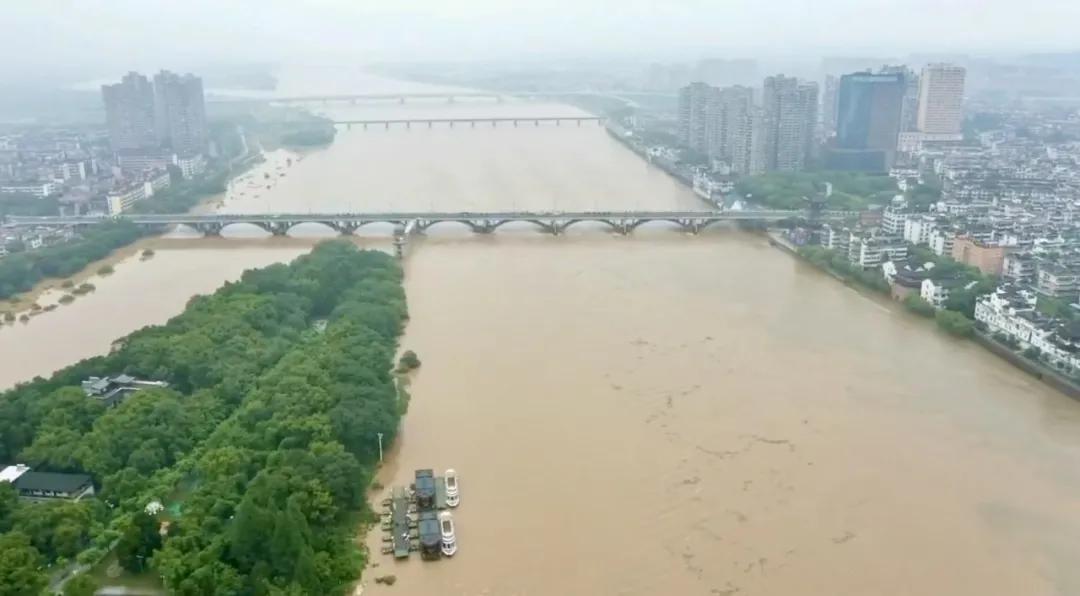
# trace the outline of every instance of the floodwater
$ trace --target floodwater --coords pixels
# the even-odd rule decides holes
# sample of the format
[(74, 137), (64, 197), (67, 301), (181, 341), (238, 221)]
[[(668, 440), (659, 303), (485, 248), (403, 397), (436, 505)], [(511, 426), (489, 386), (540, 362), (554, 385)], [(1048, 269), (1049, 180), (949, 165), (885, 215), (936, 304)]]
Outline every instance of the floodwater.
[[(459, 549), (453, 560), (397, 562), (381, 554), (378, 529), (365, 538), (372, 552), (364, 594), (642, 594), (764, 595), (813, 594), (1078, 594), (1080, 582), (1080, 406), (970, 343), (955, 341), (891, 305), (870, 299), (812, 270), (755, 236), (726, 228), (691, 237), (657, 223), (624, 238), (586, 227), (557, 238), (511, 225), (482, 238), (449, 223), (410, 243), (405, 265), (411, 320), (401, 343), (424, 361), (412, 382), (410, 412), (379, 476), (382, 485), (407, 484), (416, 468), (458, 469), (463, 501), (455, 512)], [(343, 131), (330, 149), (279, 155), (232, 188), (218, 208), (228, 212), (437, 209), (689, 209), (702, 207), (695, 196), (615, 143), (597, 126), (470, 127)], [(325, 230), (298, 227), (298, 239), (270, 239), (236, 225), (220, 241), (175, 237), (155, 240), (156, 257), (144, 262), (132, 254), (89, 297), (0, 332), (1, 385), (40, 374), (106, 349), (115, 336), (178, 313), (190, 294), (209, 291), (242, 269), (296, 256)], [(379, 104), (324, 108), (334, 116), (576, 114), (566, 106), (462, 101), (457, 103)], [(383, 92), (387, 82), (356, 77), (358, 91)], [(384, 249), (388, 243), (376, 228), (357, 241)], [(375, 576), (395, 574), (394, 587), (374, 585)], [(240, 190), (261, 179), (259, 198)], [(295, 87), (316, 91), (296, 72)]]

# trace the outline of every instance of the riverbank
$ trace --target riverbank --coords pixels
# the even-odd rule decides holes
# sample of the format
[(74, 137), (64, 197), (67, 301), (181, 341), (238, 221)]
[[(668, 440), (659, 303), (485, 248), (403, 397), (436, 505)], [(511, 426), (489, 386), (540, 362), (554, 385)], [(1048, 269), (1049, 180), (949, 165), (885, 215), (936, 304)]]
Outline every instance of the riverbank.
[(721, 206), (716, 202), (700, 195), (696, 192), (692, 175), (683, 169), (679, 168), (677, 164), (661, 159), (654, 160), (648, 153), (646, 148), (634, 142), (626, 130), (620, 127), (607, 123), (604, 129), (610, 137), (651, 165), (657, 167), (678, 182), (691, 190), (697, 198), (704, 202), (712, 209), (716, 209)]
[[(1080, 400), (1080, 385), (1068, 377), (1042, 363), (1026, 357), (976, 328), (967, 338), (1018, 368), (1074, 399)], [(813, 265), (816, 269), (825, 273), (846, 285), (861, 288), (865, 286), (841, 275), (829, 268), (813, 262), (800, 253), (798, 248), (780, 235), (771, 231), (767, 234), (770, 245), (779, 249), (806, 263)], [(890, 304), (896, 304), (896, 300), (889, 300)], [(906, 313), (913, 314), (908, 309), (904, 309)], [(939, 326), (938, 331), (944, 331)]]
[[(333, 593), (361, 572), (352, 544), (351, 528), (379, 455), (368, 431), (394, 439), (402, 406), (390, 371), (406, 313), (400, 264), (386, 253), (359, 250), (347, 241), (330, 241), (295, 262), (247, 272), (240, 281), (191, 302), (182, 313), (163, 326), (145, 328), (122, 339), (110, 354), (89, 359), (2, 394), (5, 411), (14, 413), (0, 420), (0, 459), (24, 462), (40, 470), (88, 472), (114, 507), (93, 509), (64, 526), (44, 523), (34, 535), (65, 531), (64, 549), (41, 553), (51, 562), (74, 558), (91, 565), (110, 551), (119, 535), (118, 561), (128, 571), (139, 571), (153, 554), (156, 570), (172, 592), (209, 593), (202, 574), (232, 577), (230, 586), (253, 589), (266, 581), (303, 593)], [(89, 376), (112, 376), (121, 372), (164, 384), (128, 395), (118, 407), (107, 408), (85, 396), (78, 384)], [(130, 530), (133, 523), (153, 527), (154, 542)], [(206, 556), (223, 542), (228, 544), (229, 557)], [(213, 572), (189, 564), (195, 561), (216, 561)], [(317, 556), (326, 567), (316, 578), (311, 570)], [(142, 513), (147, 503), (161, 502), (161, 512)], [(37, 406), (65, 416), (27, 414)], [(233, 502), (237, 508), (206, 507), (218, 502)], [(32, 556), (26, 573), (40, 573)], [(212, 339), (223, 332), (229, 342)]]

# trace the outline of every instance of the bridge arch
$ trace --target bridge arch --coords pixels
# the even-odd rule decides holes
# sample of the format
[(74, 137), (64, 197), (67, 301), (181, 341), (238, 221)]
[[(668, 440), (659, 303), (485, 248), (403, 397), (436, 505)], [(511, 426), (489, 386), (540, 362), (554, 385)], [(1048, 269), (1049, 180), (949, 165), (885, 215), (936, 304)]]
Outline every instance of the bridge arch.
[(461, 224), (467, 226), (473, 232), (482, 234), (485, 230), (477, 222), (465, 219), (436, 219), (432, 220), (417, 220), (416, 228), (420, 232), (425, 232), (432, 227), (436, 225), (453, 223), (454, 224)]
[(563, 222), (559, 226), (560, 231), (565, 231), (571, 226), (581, 223), (590, 222), (602, 223), (606, 225), (614, 231), (618, 233), (625, 233), (626, 230), (621, 223), (611, 219), (586, 217), (584, 218), (580, 218), (570, 219)]
[(557, 225), (552, 222), (546, 222), (536, 219), (504, 219), (502, 220), (496, 220), (492, 222), (490, 229), (492, 231), (504, 225), (512, 223), (528, 223), (533, 225), (548, 233), (555, 233)]
[(241, 226), (241, 228), (252, 226), (256, 227), (270, 234), (274, 234), (274, 228), (269, 222), (265, 222), (257, 221), (226, 221), (214, 224), (208, 224), (204, 229), (204, 231), (214, 235), (220, 235), (227, 229), (237, 226)]
[(631, 222), (628, 227), (629, 231), (633, 231), (642, 226), (648, 224), (661, 222), (672, 223), (684, 231), (692, 231), (691, 227), (687, 225), (687, 221), (676, 218), (644, 218)]

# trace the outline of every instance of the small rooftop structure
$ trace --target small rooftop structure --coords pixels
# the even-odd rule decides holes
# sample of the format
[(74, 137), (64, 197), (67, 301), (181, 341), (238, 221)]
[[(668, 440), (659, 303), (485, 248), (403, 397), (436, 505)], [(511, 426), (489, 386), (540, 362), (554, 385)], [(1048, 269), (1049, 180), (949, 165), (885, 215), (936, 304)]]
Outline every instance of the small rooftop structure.
[(87, 396), (101, 401), (107, 406), (114, 406), (127, 398), (130, 394), (143, 389), (154, 388), (168, 388), (168, 383), (161, 381), (151, 381), (141, 380), (126, 374), (122, 374), (114, 377), (90, 377), (82, 382), (81, 386)]
[(29, 466), (22, 464), (17, 464), (4, 467), (0, 472), (0, 482), (13, 482), (22, 475), (30, 470)]
[(84, 497), (94, 495), (94, 489), (91, 477), (85, 474), (74, 474), (25, 471), (13, 483), (18, 492), (20, 497), (32, 500), (67, 499), (76, 501)]

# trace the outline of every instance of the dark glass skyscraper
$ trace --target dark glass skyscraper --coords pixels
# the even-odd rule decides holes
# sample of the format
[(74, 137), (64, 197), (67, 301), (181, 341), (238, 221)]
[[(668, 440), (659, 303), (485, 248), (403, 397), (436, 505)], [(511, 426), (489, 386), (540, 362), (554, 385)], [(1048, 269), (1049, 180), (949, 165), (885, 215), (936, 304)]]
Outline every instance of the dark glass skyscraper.
[(829, 153), (827, 164), (830, 169), (873, 171), (886, 171), (891, 167), (900, 129), (906, 83), (903, 73), (872, 74), (867, 71), (842, 76), (840, 82), (837, 115), (837, 132), (834, 146)]

